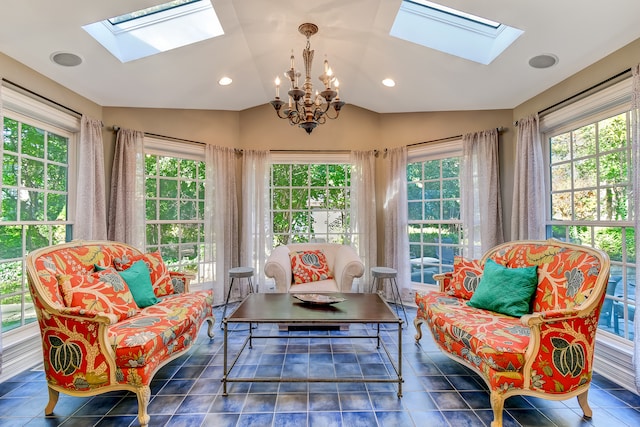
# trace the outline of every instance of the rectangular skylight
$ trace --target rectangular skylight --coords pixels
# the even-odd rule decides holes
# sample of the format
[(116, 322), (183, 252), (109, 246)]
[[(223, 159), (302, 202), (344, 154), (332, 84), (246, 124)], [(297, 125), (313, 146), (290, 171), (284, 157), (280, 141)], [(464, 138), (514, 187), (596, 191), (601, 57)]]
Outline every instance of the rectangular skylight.
[(86, 31), (122, 62), (127, 62), (188, 45), (224, 34), (218, 18), (209, 0), (175, 0), (163, 4), (114, 17), (83, 26)]
[(498, 22), (447, 7), (425, 0), (403, 0), (389, 35), (453, 55), (484, 64), (489, 64), (523, 33), (523, 31)]

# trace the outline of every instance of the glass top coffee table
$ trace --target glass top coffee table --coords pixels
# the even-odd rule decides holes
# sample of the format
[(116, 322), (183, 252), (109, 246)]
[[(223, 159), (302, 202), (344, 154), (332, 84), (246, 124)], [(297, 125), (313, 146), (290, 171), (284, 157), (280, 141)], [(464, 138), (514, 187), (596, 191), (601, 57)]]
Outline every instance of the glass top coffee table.
[[(301, 297), (312, 302), (303, 302), (293, 294), (285, 293), (251, 293), (244, 299), (233, 313), (223, 320), (224, 336), (223, 352), (224, 351), (223, 395), (227, 396), (227, 384), (233, 382), (330, 382), (334, 383), (349, 382), (368, 383), (398, 383), (398, 397), (402, 397), (402, 321), (378, 294), (370, 293), (355, 293), (305, 294)], [(389, 375), (383, 364), (383, 372), (370, 376), (338, 377), (293, 377), (282, 374), (278, 377), (233, 377), (231, 373), (238, 359), (247, 346), (251, 349), (254, 339), (275, 339), (318, 338), (323, 340), (332, 339), (368, 339), (376, 349), (383, 348), (389, 360), (395, 375)], [(260, 329), (252, 329), (250, 324), (283, 324), (291, 325), (320, 326), (339, 326), (347, 324), (375, 324), (373, 329), (363, 328), (364, 334), (354, 335), (343, 333), (336, 335), (327, 334), (321, 335), (260, 335)], [(249, 323), (248, 333), (234, 359), (229, 363), (228, 333), (239, 333), (230, 329), (230, 325), (236, 323)], [(380, 324), (391, 324), (397, 326), (397, 357), (395, 361), (380, 334)], [(345, 300), (338, 302), (322, 301), (335, 298)], [(310, 346), (314, 346), (314, 340), (310, 339)]]

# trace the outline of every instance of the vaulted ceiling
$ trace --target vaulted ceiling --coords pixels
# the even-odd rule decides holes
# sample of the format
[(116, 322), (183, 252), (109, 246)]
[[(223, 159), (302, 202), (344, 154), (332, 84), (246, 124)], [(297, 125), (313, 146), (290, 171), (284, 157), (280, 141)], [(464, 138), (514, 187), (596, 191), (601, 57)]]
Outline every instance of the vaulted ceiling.
[[(341, 96), (344, 101), (379, 113), (512, 108), (640, 37), (640, 2), (636, 0), (606, 2), (591, 0), (485, 1), (439, 0), (441, 4), (521, 29), (525, 33), (490, 64), (483, 65), (393, 37), (389, 34), (402, 0), (211, 0), (224, 31), (222, 36), (123, 64), (82, 29), (83, 25), (158, 4), (164, 0), (89, 1), (85, 0), (1, 0), (0, 5), (0, 51), (77, 93), (103, 106), (229, 110), (241, 110), (267, 103), (275, 94), (273, 79), (289, 67), (289, 55), (293, 48), (298, 61), (306, 40), (297, 30), (300, 23), (311, 22), (319, 26), (319, 33), (311, 38), (311, 47), (316, 51), (312, 82), (318, 87), (317, 77), (322, 71), (322, 60), (326, 55), (340, 81)], [(51, 55), (56, 52), (69, 52), (79, 55), (83, 61), (78, 67), (65, 67), (52, 62)], [(539, 54), (553, 54), (560, 59), (556, 65), (547, 69), (532, 68), (527, 62)], [(383, 87), (381, 80), (390, 76), (397, 82), (394, 88)], [(230, 86), (218, 86), (218, 80), (225, 75), (234, 79)]]

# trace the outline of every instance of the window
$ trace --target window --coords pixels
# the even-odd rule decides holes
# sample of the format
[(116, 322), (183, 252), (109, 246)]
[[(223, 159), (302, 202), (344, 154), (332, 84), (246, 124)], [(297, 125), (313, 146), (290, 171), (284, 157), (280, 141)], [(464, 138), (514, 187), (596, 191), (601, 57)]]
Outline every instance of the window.
[(2, 333), (6, 332), (36, 321), (35, 313), (27, 283), (24, 258), (30, 251), (43, 247), (64, 242), (71, 239), (72, 207), (70, 195), (73, 149), (74, 134), (68, 131), (5, 109), (3, 124), (3, 143), (0, 152), (1, 177), (0, 186), (0, 277), (0, 303), (2, 307)]
[(453, 256), (461, 254), (462, 236), (462, 224), (460, 218), (460, 182), (461, 142), (459, 141), (438, 146), (427, 147), (411, 154), (407, 169), (407, 190), (411, 278), (413, 283), (435, 284), (432, 275), (453, 270)]
[(524, 31), (500, 23), (424, 0), (403, 0), (390, 32), (392, 36), (433, 49), (486, 65), (490, 63), (516, 40)]
[(299, 242), (314, 242), (347, 243), (350, 226), (350, 174), (351, 168), (349, 163), (272, 163), (270, 188), (271, 196), (272, 224), (274, 236), (274, 246)]
[(553, 237), (599, 248), (607, 252), (611, 260), (611, 273), (605, 301), (601, 314), (599, 328), (629, 340), (633, 340), (633, 322), (635, 311), (635, 235), (630, 210), (632, 189), (630, 179), (631, 164), (630, 117), (628, 112), (622, 112), (583, 125), (567, 131), (556, 132), (549, 135), (550, 220), (548, 224), (548, 234)]
[(171, 50), (223, 35), (223, 30), (216, 13), (210, 1), (188, 0), (175, 0), (169, 2), (85, 25), (82, 28), (119, 60), (124, 63)]
[(204, 260), (205, 241), (204, 236), (205, 184), (205, 162), (196, 156), (174, 154), (164, 150), (157, 144), (154, 149), (148, 150), (147, 145), (154, 144), (145, 139), (145, 214), (146, 248), (148, 252), (159, 251), (170, 270), (188, 272), (196, 275), (195, 281), (199, 283), (205, 281), (206, 270)]

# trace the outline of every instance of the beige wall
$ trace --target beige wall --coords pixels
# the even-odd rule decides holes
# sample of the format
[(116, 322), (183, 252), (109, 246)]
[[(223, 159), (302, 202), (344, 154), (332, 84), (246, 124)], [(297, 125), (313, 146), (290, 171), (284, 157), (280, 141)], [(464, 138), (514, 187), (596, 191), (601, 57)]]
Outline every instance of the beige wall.
[[(76, 94), (8, 57), (0, 54), (0, 75), (70, 108), (102, 120), (105, 125), (104, 133), (106, 182), (110, 180), (114, 141), (113, 125), (166, 136), (243, 149), (296, 150), (381, 150), (497, 127), (505, 128), (500, 143), (501, 188), (503, 199), (503, 217), (506, 238), (510, 239), (510, 226), (516, 134), (513, 121), (541, 110), (602, 81), (640, 62), (640, 39), (636, 41), (511, 110), (468, 111), (380, 114), (348, 104), (343, 108), (339, 119), (318, 127), (311, 135), (276, 118), (275, 113), (270, 105), (266, 104), (242, 111), (219, 111), (102, 107)], [(386, 158), (380, 154), (376, 164), (378, 230), (382, 237), (382, 209), (387, 171)], [(378, 248), (383, 251), (382, 240)]]

